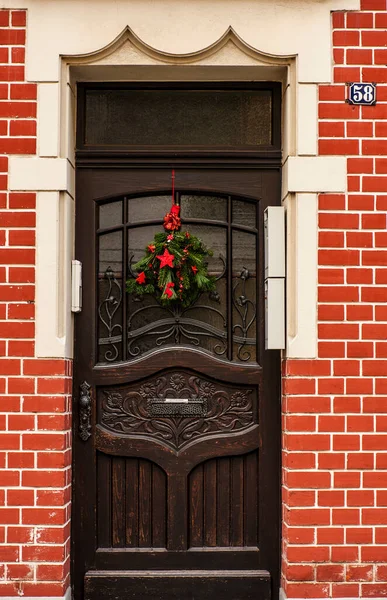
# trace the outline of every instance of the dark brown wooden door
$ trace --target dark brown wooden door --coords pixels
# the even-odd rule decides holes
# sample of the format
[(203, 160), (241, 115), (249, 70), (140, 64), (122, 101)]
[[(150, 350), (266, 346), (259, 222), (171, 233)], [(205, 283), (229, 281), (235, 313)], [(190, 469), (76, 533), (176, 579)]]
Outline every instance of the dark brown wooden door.
[(275, 598), (279, 587), (280, 375), (279, 352), (264, 351), (263, 210), (280, 200), (280, 174), (277, 166), (245, 169), (179, 168), (176, 174), (176, 198), (180, 204), (183, 227), (200, 236), (213, 251), (208, 268), (217, 278), (217, 293), (204, 294), (189, 308), (164, 309), (151, 296), (140, 300), (125, 293), (125, 281), (133, 275), (132, 267), (162, 225), (162, 219), (171, 204), (171, 169), (80, 168), (77, 175), (76, 258), (83, 262), (83, 310), (76, 318), (73, 420), (73, 586), (75, 599), (200, 600), (207, 598), (239, 600)]

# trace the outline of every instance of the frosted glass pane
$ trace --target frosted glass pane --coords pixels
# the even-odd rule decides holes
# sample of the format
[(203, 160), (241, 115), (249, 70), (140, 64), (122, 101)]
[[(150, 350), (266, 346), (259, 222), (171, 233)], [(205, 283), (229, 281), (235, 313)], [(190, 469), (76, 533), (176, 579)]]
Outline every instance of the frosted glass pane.
[(166, 146), (187, 146), (252, 147), (272, 144), (272, 92), (267, 90), (94, 90), (86, 90), (86, 106), (85, 145)]

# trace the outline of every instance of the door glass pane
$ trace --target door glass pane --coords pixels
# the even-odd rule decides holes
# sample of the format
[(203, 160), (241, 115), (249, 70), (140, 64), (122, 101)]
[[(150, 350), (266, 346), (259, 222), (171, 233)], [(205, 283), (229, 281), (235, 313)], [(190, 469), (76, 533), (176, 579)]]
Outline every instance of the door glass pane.
[(272, 144), (272, 90), (212, 90), (124, 89), (87, 89), (86, 94), (86, 102), (85, 145), (165, 146), (184, 146), (253, 147)]
[(233, 322), (233, 359), (245, 362), (252, 361), (256, 361), (256, 329), (257, 307), (257, 283), (256, 260), (256, 235), (240, 231), (233, 230), (233, 245), (232, 290)]
[(257, 227), (256, 226), (256, 203), (250, 202), (234, 199), (232, 212), (233, 216), (233, 223), (236, 224), (253, 228)]
[(135, 223), (143, 221), (156, 220), (160, 220), (162, 223), (164, 215), (168, 212), (171, 207), (172, 201), (171, 194), (167, 195), (159, 195), (142, 197), (130, 198), (128, 201), (128, 221), (131, 223)]
[(180, 200), (181, 208), (181, 214), (182, 220), (191, 218), (195, 218), (209, 220), (215, 220), (227, 222), (227, 198), (223, 197), (191, 195), (182, 195)]
[(122, 201), (118, 201), (99, 205), (99, 225), (100, 229), (112, 227), (122, 224)]
[(123, 295), (122, 266), (122, 231), (99, 235), (99, 257), (98, 280), (98, 362), (110, 362), (122, 360), (122, 299)]
[[(184, 308), (178, 304), (167, 308), (160, 306), (155, 298), (151, 296), (143, 296), (139, 298), (130, 293), (128, 299), (128, 358), (140, 357), (144, 352), (160, 347), (179, 344), (202, 348), (221, 356), (227, 352), (226, 308), (227, 304), (225, 270), (226, 244), (226, 232), (224, 228), (199, 225), (193, 225), (189, 227), (190, 233), (199, 237), (208, 248), (212, 249), (214, 255), (208, 259), (208, 272), (219, 279), (217, 286), (217, 292), (213, 294), (203, 293), (192, 306)], [(152, 240), (155, 233), (160, 232), (160, 225), (141, 227), (129, 230), (129, 263), (132, 265), (144, 255), (145, 248)]]

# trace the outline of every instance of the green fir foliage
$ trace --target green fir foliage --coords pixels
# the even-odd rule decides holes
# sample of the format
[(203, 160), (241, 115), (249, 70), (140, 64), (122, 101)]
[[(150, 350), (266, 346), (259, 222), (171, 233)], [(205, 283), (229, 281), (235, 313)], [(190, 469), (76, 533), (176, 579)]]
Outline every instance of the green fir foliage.
[[(159, 233), (155, 234), (153, 241), (147, 246), (145, 256), (138, 261), (134, 266), (137, 277), (127, 281), (127, 291), (138, 296), (149, 294), (157, 297), (163, 305), (168, 305), (180, 302), (185, 308), (194, 302), (202, 292), (210, 292), (216, 290), (216, 279), (208, 274), (206, 259), (214, 253), (207, 249), (199, 238), (183, 231), (176, 231), (172, 233)], [(166, 248), (174, 256), (173, 267), (165, 266), (160, 268), (161, 261), (157, 257), (164, 254)]]

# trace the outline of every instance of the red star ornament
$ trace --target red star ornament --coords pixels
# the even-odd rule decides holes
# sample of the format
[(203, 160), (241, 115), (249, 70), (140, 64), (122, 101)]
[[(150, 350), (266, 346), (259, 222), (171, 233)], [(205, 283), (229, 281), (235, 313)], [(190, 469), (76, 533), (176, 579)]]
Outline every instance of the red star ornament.
[(136, 282), (141, 285), (145, 283), (146, 279), (145, 273), (143, 272), (141, 272), (136, 279)]
[(169, 252), (167, 248), (165, 248), (163, 255), (158, 255), (157, 257), (160, 261), (160, 269), (165, 267), (168, 266), (172, 268), (173, 268), (174, 264), (173, 266), (174, 255), (170, 253)]

